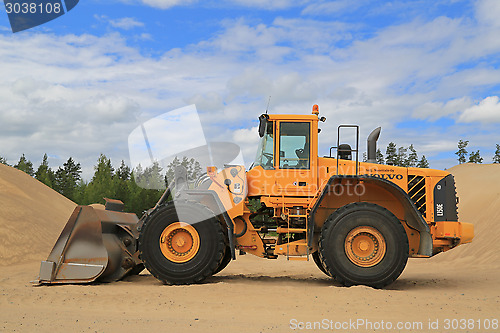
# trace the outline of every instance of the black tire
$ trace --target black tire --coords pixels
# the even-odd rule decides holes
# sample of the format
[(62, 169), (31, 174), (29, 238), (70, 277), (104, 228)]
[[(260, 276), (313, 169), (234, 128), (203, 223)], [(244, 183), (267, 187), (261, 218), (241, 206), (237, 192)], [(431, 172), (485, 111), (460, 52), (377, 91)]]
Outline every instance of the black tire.
[[(167, 284), (186, 284), (199, 283), (212, 274), (219, 266), (223, 258), (226, 245), (225, 237), (221, 224), (212, 211), (197, 202), (177, 201), (175, 203), (171, 202), (159, 208), (147, 220), (142, 227), (139, 238), (139, 251), (145, 266), (151, 274), (161, 281)], [(199, 248), (191, 259), (185, 262), (175, 262), (167, 258), (162, 252), (160, 245), (160, 239), (163, 231), (174, 222), (184, 222), (194, 227), (199, 237)], [(179, 221), (178, 215), (182, 217), (183, 221)]]
[[(391, 283), (399, 277), (406, 265), (409, 252), (408, 239), (404, 228), (396, 216), (386, 209), (376, 204), (361, 202), (346, 205), (332, 213), (323, 225), (320, 240), (320, 248), (319, 252), (321, 261), (329, 273), (340, 283), (346, 286), (357, 285), (365, 285), (377, 288), (381, 288)], [(349, 235), (355, 234), (360, 228), (374, 231), (374, 234), (383, 237), (383, 242), (374, 242), (375, 246), (373, 252), (378, 259), (372, 266), (367, 267), (365, 263), (356, 263), (348, 256), (349, 248)], [(370, 260), (374, 256), (359, 257), (363, 260)], [(381, 251), (381, 244), (385, 245), (385, 250)], [(364, 233), (365, 238), (368, 233)]]
[(228, 266), (228, 265), (232, 259), (230, 247), (228, 246), (226, 246), (225, 253), (223, 258), (221, 262), (213, 274), (214, 275), (218, 273)]
[(330, 275), (326, 269), (321, 261), (320, 255), (318, 250), (317, 252), (312, 253), (312, 256), (313, 260), (319, 269), (325, 274), (329, 276), (331, 276)]

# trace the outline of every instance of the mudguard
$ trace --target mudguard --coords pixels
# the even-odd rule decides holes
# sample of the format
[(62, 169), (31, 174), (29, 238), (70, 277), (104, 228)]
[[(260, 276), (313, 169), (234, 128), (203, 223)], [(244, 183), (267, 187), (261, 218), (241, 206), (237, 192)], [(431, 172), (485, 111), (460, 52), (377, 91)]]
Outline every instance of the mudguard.
[(403, 207), (405, 212), (405, 222), (411, 227), (419, 231), (420, 235), (420, 241), (418, 254), (424, 256), (433, 256), (433, 242), (429, 227), (420, 213), (415, 206), (406, 192), (397, 185), (387, 180), (378, 177), (367, 175), (361, 175), (357, 176), (353, 175), (335, 175), (330, 178), (327, 184), (324, 188), (321, 194), (311, 210), (308, 228), (308, 235), (309, 242), (308, 246), (311, 247), (314, 233), (315, 220), (315, 215), (326, 194), (330, 191), (331, 186), (338, 180), (347, 179), (357, 182), (373, 183), (381, 187), (391, 193), (399, 200)]

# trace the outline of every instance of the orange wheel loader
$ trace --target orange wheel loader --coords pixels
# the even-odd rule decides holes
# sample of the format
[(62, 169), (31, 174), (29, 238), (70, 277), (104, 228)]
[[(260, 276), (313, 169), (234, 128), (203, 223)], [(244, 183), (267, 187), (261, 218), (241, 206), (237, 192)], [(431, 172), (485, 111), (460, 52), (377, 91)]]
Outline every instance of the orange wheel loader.
[[(380, 133), (379, 127), (368, 136), (367, 162), (359, 162), (359, 127), (355, 125), (339, 125), (336, 146), (331, 147), (329, 156), (318, 157), (318, 122), (327, 120), (319, 115), (319, 109), (316, 104), (311, 115), (280, 115), (264, 114), (259, 117), (259, 134), (261, 138), (255, 161), (247, 172), (243, 165), (226, 165), (220, 170), (208, 166), (207, 173), (196, 182), (196, 187), (186, 186), (186, 170), (176, 169), (175, 182), (171, 183), (157, 204), (139, 219), (135, 215), (122, 212), (123, 204), (109, 199), (105, 209), (78, 205), (48, 259), (42, 262), (39, 279), (41, 284), (76, 283), (119, 280), (127, 275), (139, 273), (145, 266), (157, 279), (167, 284), (190, 284), (200, 282), (225, 268), (236, 256), (236, 250), (267, 259), (275, 259), (282, 256), (289, 260), (307, 260), (311, 257), (322, 272), (346, 286), (363, 285), (381, 288), (396, 280), (403, 270), (409, 257), (427, 258), (473, 240), (473, 225), (458, 221), (456, 192), (453, 176), (446, 171), (376, 164), (376, 142)], [(341, 142), (342, 131), (352, 131), (355, 141), (354, 147)]]

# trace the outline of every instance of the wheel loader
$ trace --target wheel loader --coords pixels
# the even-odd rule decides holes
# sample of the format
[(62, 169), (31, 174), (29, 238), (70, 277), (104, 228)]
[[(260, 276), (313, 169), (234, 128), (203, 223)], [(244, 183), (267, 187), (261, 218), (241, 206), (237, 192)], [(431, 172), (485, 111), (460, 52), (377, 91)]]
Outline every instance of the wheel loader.
[[(236, 251), (268, 259), (284, 257), (288, 260), (313, 260), (321, 271), (345, 286), (364, 285), (381, 288), (396, 280), (403, 270), (409, 257), (428, 258), (462, 244), (471, 242), (474, 233), (472, 224), (458, 222), (457, 199), (453, 176), (446, 171), (376, 164), (376, 143), (380, 133), (380, 127), (373, 131), (367, 139), (367, 162), (359, 162), (359, 126), (342, 124), (338, 127), (336, 145), (331, 147), (328, 156), (318, 157), (318, 123), (327, 120), (319, 115), (319, 107), (315, 105), (310, 115), (290, 115), (262, 114), (259, 118), (259, 135), (261, 139), (255, 161), (247, 171), (243, 165), (226, 165), (220, 169), (210, 165), (194, 187), (187, 184), (185, 168), (175, 169), (175, 181), (171, 182), (158, 203), (139, 219), (136, 215), (123, 212), (123, 203), (108, 199), (105, 207), (77, 206), (47, 260), (41, 263), (39, 279), (40, 284), (83, 283), (98, 281), (115, 281), (131, 274), (137, 274), (145, 268), (159, 280), (167, 284), (187, 284), (198, 283), (225, 268), (236, 256)], [(342, 142), (342, 134), (350, 130), (355, 140), (353, 147)]]

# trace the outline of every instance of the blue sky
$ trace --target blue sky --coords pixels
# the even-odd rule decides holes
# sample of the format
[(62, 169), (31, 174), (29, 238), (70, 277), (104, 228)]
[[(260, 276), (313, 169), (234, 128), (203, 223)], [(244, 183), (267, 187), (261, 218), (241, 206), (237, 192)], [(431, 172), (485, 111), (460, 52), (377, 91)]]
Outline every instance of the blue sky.
[(432, 167), (442, 169), (456, 165), (456, 144), (459, 139), (469, 139), (469, 151), (479, 149), (486, 163), (491, 163), (495, 145), (500, 142), (500, 37), (500, 1), (491, 0), (383, 1), (236, 0), (214, 1), (142, 0), (86, 0), (60, 18), (33, 29), (12, 34), (3, 6), (0, 13), (0, 154), (13, 165), (23, 152), (37, 166), (45, 152), (49, 154), (51, 167), (57, 167), (71, 156), (82, 163), (86, 177), (92, 175), (92, 168), (101, 152), (111, 157), (116, 166), (121, 159), (128, 160), (127, 136), (140, 123), (168, 111), (195, 103), (201, 115), (207, 140), (213, 141), (230, 140), (241, 146), (247, 164), (253, 159), (258, 139), (256, 128), (258, 115), (264, 111), (271, 95), (270, 113), (309, 113), (313, 104), (319, 104), (321, 113), (328, 118), (320, 135), (320, 155), (327, 154), (329, 146), (335, 145), (336, 125), (343, 123), (358, 123), (361, 127), (361, 147), (365, 146), (365, 138), (374, 127), (383, 126), (379, 144), (383, 151), (391, 140), (399, 146), (414, 145), (420, 155), (425, 154)]

